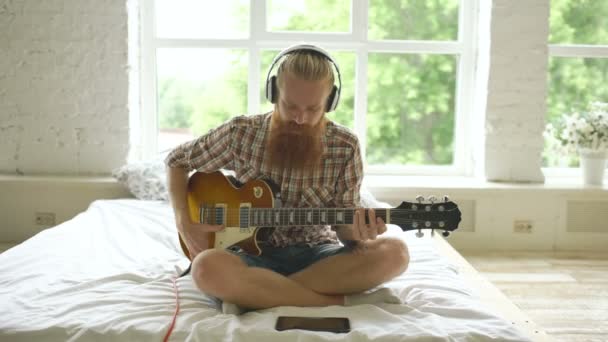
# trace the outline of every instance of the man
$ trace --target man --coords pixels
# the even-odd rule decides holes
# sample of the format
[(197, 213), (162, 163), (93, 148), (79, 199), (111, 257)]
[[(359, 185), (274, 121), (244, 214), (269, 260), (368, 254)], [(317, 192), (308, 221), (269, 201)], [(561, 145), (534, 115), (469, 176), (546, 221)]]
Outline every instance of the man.
[[(364, 208), (356, 210), (353, 225), (277, 228), (270, 236), (261, 256), (249, 255), (239, 248), (203, 250), (203, 232), (218, 232), (225, 227), (190, 222), (185, 191), (190, 170), (212, 172), (221, 169), (232, 169), (241, 183), (258, 178), (269, 179), (279, 186), (284, 207), (332, 207), (353, 208), (360, 207), (360, 189), (363, 173), (358, 139), (351, 131), (327, 119), (325, 113), (336, 108), (341, 89), (335, 86), (332, 64), (340, 78), (338, 65), (325, 51), (315, 46), (303, 45), (287, 49), (277, 56), (268, 73), (266, 96), (276, 106), (269, 114), (236, 117), (197, 139), (177, 147), (166, 159), (169, 191), (175, 214), (177, 228), (192, 258), (192, 278), (199, 290), (222, 299), (224, 312), (234, 312), (239, 308), (260, 309), (284, 305), (304, 306), (351, 305), (366, 303), (389, 302), (398, 303), (399, 299), (386, 289), (363, 293), (404, 272), (409, 262), (408, 248), (398, 239), (378, 237), (386, 231), (386, 224), (370, 210), (366, 224)], [(273, 66), (281, 60), (276, 76), (270, 77)]]

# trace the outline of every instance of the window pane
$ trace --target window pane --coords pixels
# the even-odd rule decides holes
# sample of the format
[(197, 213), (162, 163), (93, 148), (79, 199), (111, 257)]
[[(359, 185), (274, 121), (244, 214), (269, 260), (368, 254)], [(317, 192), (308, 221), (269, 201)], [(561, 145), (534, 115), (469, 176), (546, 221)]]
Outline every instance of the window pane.
[[(264, 50), (261, 54), (260, 90), (260, 96), (261, 104), (260, 108), (262, 114), (273, 110), (274, 106), (272, 103), (265, 98), (265, 86), (266, 79), (270, 65), (275, 56), (281, 51), (279, 50)], [(276, 75), (276, 71), (278, 66), (275, 66), (272, 75)]]
[(247, 102), (248, 57), (246, 50), (226, 49), (203, 49), (187, 48), (179, 49), (167, 48), (157, 50), (157, 78), (159, 130), (159, 151), (163, 151), (185, 141), (202, 134), (222, 123), (231, 117), (246, 114)]
[(163, 38), (208, 38), (212, 39), (243, 38), (249, 37), (249, 0), (233, 0), (211, 1), (189, 0), (156, 0), (155, 5), (157, 36)]
[(351, 0), (268, 0), (267, 7), (267, 29), (270, 31), (288, 31), (331, 32), (350, 32), (351, 4)]
[(593, 1), (567, 0), (551, 0), (550, 29), (550, 35), (549, 42), (559, 44), (597, 44), (608, 45), (608, 1), (603, 1), (599, 0)]
[(327, 114), (328, 118), (351, 129), (354, 129), (354, 107), (355, 85), (355, 77), (356, 55), (352, 52), (330, 52), (334, 59), (335, 59), (339, 66), (342, 79), (342, 84), (340, 101), (335, 111)]
[[(336, 61), (340, 70), (342, 78), (342, 84), (341, 97), (336, 111), (327, 114), (329, 119), (348, 127), (354, 130), (354, 95), (355, 91), (354, 86), (355, 54), (350, 52), (336, 52), (328, 51)], [(278, 50), (267, 50), (262, 52), (262, 64), (260, 85), (261, 91), (260, 96), (262, 113), (268, 112), (273, 110), (273, 106), (265, 97), (265, 85), (268, 69), (274, 58), (280, 51)], [(276, 75), (278, 64), (273, 69), (272, 75)]]
[(415, 165), (444, 165), (453, 163), (453, 148), (455, 105), (455, 91), (457, 64), (457, 57), (450, 55), (422, 55), (382, 54), (378, 53), (369, 55), (368, 110), (366, 121), (367, 125), (367, 163), (372, 164)]
[[(552, 57), (549, 61), (549, 89), (547, 122), (557, 124), (559, 117), (563, 114), (586, 110), (592, 101), (608, 102), (608, 58), (576, 58)], [(578, 160), (577, 156), (569, 156), (559, 152), (550, 142), (546, 141), (543, 157), (543, 165), (549, 167), (578, 167)]]
[(373, 40), (454, 40), (458, 39), (458, 15), (459, 0), (433, 0), (429, 1), (409, 0), (396, 1), (390, 0), (369, 0), (369, 38)]

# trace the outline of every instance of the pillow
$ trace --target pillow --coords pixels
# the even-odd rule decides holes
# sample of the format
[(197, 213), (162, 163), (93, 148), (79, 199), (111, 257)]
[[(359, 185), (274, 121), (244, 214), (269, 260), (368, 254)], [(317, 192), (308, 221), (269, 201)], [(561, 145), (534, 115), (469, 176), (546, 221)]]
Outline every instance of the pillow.
[(366, 184), (362, 184), (360, 190), (360, 198), (361, 206), (365, 208), (392, 208), (392, 207), (389, 203), (378, 201), (365, 185)]
[(137, 199), (144, 200), (155, 200), (168, 201), (169, 197), (166, 182), (166, 175), (165, 166), (163, 160), (159, 159), (151, 161), (131, 163), (113, 170), (112, 175), (117, 181), (126, 187)]

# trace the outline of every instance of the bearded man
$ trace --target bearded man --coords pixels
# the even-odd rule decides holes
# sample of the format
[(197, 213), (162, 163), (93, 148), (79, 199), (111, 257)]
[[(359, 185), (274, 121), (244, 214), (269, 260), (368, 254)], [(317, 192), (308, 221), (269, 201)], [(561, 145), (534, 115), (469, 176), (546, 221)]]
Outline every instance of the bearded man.
[[(222, 300), (224, 313), (240, 313), (244, 309), (251, 310), (282, 306), (317, 306), (371, 304), (382, 302), (399, 303), (399, 298), (386, 289), (368, 291), (404, 272), (409, 262), (408, 248), (401, 240), (379, 236), (386, 232), (386, 225), (372, 210), (368, 211), (366, 224), (365, 210), (360, 207), (360, 188), (363, 176), (362, 158), (357, 137), (352, 131), (326, 118), (326, 113), (336, 109), (341, 88), (335, 85), (334, 67), (340, 79), (338, 65), (326, 51), (314, 45), (297, 45), (281, 52), (272, 63), (267, 77), (266, 96), (275, 106), (271, 113), (235, 117), (197, 139), (178, 146), (166, 158), (169, 191), (178, 230), (191, 258), (192, 280), (200, 290)], [(187, 194), (188, 175), (190, 171), (213, 172), (222, 169), (234, 171), (237, 180), (242, 183), (259, 178), (269, 179), (279, 187), (283, 207), (357, 208), (352, 225), (291, 227), (277, 228), (268, 236), (261, 255), (250, 255), (235, 245), (224, 250), (204, 248), (205, 233), (221, 231), (225, 227), (192, 222), (188, 213)], [(277, 75), (269, 77), (273, 67), (278, 63)]]

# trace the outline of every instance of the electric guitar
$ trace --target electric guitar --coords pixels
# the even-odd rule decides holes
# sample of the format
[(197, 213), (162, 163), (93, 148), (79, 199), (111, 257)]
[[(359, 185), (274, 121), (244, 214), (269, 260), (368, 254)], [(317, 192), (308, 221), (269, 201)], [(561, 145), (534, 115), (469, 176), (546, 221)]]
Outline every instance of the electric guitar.
[[(226, 248), (236, 244), (249, 254), (260, 255), (262, 242), (269, 236), (276, 227), (328, 225), (353, 224), (355, 208), (281, 208), (280, 189), (271, 182), (260, 179), (241, 184), (232, 177), (218, 171), (211, 173), (196, 172), (189, 178), (187, 195), (190, 215), (193, 222), (217, 225), (224, 225), (225, 229), (219, 232), (206, 232), (205, 249)], [(455, 230), (461, 220), (461, 213), (456, 204), (450, 201), (445, 196), (444, 202), (435, 203), (435, 197), (429, 198), (430, 203), (423, 203), (420, 195), (417, 203), (402, 202), (397, 208), (375, 208), (376, 217), (381, 217), (386, 224), (394, 224), (400, 227), (403, 231), (418, 230), (417, 236), (422, 237), (421, 229), (442, 230), (445, 237)], [(188, 250), (180, 235), (179, 237), (180, 244), (187, 258), (192, 259)], [(370, 223), (366, 215), (366, 223)]]

